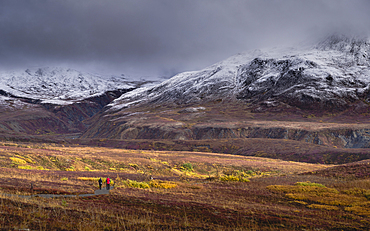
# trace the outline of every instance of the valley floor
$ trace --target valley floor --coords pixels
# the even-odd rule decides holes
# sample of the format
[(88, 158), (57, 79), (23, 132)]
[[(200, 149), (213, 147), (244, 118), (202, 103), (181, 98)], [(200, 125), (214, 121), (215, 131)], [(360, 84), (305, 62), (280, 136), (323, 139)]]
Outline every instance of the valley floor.
[[(61, 145), (28, 143), (26, 144), (5, 142), (0, 144), (0, 230), (17, 230), (21, 229), (40, 230), (367, 230), (370, 225), (370, 161), (364, 161), (343, 165), (312, 164), (256, 157), (251, 157), (199, 152), (150, 151), (78, 146), (65, 147)], [(103, 180), (108, 176), (112, 179), (114, 187), (109, 194), (86, 197), (58, 197), (53, 199), (38, 197), (24, 198), (17, 195), (53, 194), (62, 195), (73, 195), (94, 193), (98, 188), (98, 180), (101, 176)]]

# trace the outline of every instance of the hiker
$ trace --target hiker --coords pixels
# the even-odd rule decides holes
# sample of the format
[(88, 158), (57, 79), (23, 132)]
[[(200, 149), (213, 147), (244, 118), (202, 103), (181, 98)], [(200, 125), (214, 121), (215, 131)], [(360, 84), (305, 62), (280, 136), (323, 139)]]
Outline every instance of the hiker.
[(98, 182), (99, 182), (99, 187), (101, 191), (102, 186), (102, 182), (103, 184), (101, 177)]
[(106, 180), (106, 189), (109, 190), (110, 188), (110, 180), (109, 175)]

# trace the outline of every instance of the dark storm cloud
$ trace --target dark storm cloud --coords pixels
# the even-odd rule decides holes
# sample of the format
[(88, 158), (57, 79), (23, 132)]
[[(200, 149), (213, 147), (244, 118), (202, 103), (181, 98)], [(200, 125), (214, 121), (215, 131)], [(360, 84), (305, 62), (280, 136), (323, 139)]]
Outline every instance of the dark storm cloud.
[(16, 67), (22, 68), (32, 65), (70, 66), (99, 72), (118, 73), (139, 73), (145, 75), (171, 75), (179, 71), (199, 69), (239, 52), (266, 46), (289, 45), (299, 41), (312, 40), (333, 32), (360, 34), (368, 34), (370, 26), (370, 1), (320, 0), (307, 1), (283, 0), (250, 1), (246, 0), (186, 0), (71, 0), (1, 0), (0, 5), (0, 65), (3, 69)]

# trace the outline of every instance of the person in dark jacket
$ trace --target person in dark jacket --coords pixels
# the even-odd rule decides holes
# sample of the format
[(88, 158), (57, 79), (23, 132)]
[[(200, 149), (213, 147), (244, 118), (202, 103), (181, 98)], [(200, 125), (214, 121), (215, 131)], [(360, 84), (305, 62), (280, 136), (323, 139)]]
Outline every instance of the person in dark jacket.
[(99, 187), (101, 191), (102, 186), (102, 182), (103, 184), (101, 177), (98, 182), (99, 182)]
[(106, 187), (108, 191), (110, 188), (110, 179), (111, 178), (107, 177), (106, 182)]

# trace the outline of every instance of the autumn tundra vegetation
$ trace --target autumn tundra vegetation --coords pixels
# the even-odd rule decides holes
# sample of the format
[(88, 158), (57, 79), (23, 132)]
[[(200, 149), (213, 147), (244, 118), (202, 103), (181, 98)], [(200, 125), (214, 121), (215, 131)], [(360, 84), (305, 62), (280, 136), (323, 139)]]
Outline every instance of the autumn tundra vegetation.
[[(370, 225), (370, 161), (365, 160), (347, 164), (338, 165), (318, 164), (288, 161), (268, 158), (233, 155), (205, 152), (138, 150), (73, 145), (67, 146), (49, 143), (40, 144), (36, 143), (2, 142), (0, 146), (0, 230), (367, 230)], [(84, 197), (83, 194), (92, 194), (99, 188), (98, 178), (105, 179), (108, 175), (114, 188), (108, 194), (96, 195)], [(44, 198), (41, 194), (54, 194), (63, 196), (52, 198)]]

